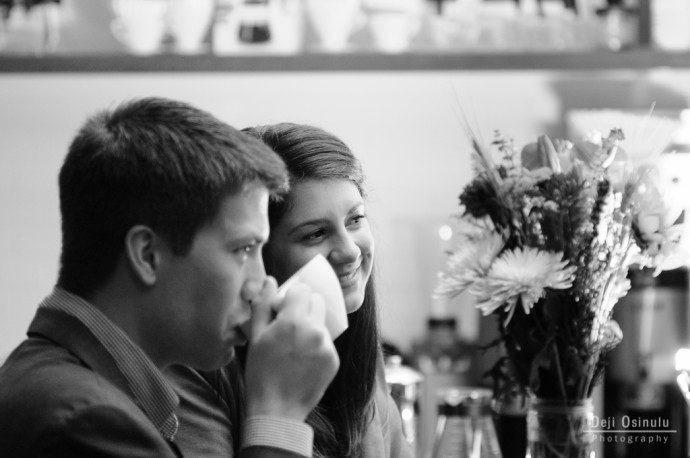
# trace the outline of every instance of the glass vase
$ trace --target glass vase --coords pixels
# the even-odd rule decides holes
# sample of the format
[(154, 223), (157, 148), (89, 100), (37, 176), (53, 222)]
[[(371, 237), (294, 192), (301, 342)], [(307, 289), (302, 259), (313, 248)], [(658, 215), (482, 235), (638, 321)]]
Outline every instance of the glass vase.
[(531, 398), (527, 414), (527, 428), (528, 458), (595, 458), (594, 436), (590, 431), (593, 417), (593, 405), (591, 399), (577, 400), (570, 400)]

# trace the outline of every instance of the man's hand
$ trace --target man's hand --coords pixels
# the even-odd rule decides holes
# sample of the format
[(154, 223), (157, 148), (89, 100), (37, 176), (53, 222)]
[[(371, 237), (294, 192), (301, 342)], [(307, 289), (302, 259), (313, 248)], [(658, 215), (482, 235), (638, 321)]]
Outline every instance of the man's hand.
[[(251, 336), (245, 371), (245, 379), (248, 415), (267, 415), (303, 421), (320, 400), (337, 371), (339, 364), (338, 356), (325, 325), (325, 306), (322, 296), (312, 293), (307, 285), (299, 284), (292, 286), (281, 303), (275, 303), (275, 281), (267, 281), (262, 291), (252, 302)], [(274, 310), (279, 311), (275, 319), (271, 319)]]

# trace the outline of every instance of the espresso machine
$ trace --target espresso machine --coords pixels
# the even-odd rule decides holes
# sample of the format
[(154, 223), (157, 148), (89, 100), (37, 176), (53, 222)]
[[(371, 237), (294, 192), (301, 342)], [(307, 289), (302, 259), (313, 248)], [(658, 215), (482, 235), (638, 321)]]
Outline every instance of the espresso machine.
[(688, 272), (686, 268), (665, 271), (654, 277), (651, 269), (632, 268), (629, 274), (632, 290), (614, 307), (614, 318), (619, 324), (623, 332), (623, 342), (609, 354), (604, 387), (604, 417), (610, 426), (602, 432), (601, 440), (604, 444), (604, 455), (608, 458), (632, 458), (683, 457), (688, 456), (688, 443), (687, 432), (688, 419), (686, 403), (677, 380), (679, 374), (674, 360), (679, 348), (690, 346), (690, 328), (688, 308)]

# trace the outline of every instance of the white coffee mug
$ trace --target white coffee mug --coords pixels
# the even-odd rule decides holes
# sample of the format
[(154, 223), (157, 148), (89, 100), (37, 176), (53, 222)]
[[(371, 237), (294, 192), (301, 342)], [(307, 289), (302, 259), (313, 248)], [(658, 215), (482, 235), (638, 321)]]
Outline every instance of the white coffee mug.
[(314, 293), (318, 293), (324, 298), (326, 311), (325, 324), (333, 340), (348, 328), (347, 313), (341, 286), (337, 276), (328, 262), (323, 255), (318, 254), (296, 272), (279, 287), (277, 295), (282, 299), (291, 287), (299, 283), (309, 286)]
[(215, 0), (170, 0), (170, 3), (166, 18), (168, 29), (174, 40), (174, 48), (176, 52), (186, 54), (199, 53), (203, 51), (204, 38), (208, 32), (212, 22), (215, 9)]
[(320, 49), (327, 52), (338, 52), (346, 49), (351, 34), (357, 22), (358, 17), (361, 11), (361, 0), (305, 0), (305, 7), (306, 15), (319, 40)]
[(111, 30), (114, 36), (132, 52), (138, 54), (149, 54), (158, 52), (165, 32), (165, 16), (167, 12), (168, 0), (112, 0), (111, 5), (114, 16), (111, 26)]

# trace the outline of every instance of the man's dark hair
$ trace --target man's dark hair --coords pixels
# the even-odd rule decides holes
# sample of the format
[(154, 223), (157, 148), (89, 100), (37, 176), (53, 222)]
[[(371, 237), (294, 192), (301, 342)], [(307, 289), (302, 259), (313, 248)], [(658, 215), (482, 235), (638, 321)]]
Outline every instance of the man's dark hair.
[(113, 110), (102, 111), (88, 119), (72, 142), (59, 175), (60, 203), (62, 218), (62, 250), (58, 286), (87, 298), (112, 275), (123, 252), (126, 233), (135, 225), (146, 225), (166, 240), (176, 255), (186, 254), (197, 231), (216, 217), (222, 199), (241, 191), (248, 184), (255, 183), (265, 186), (274, 197), (286, 190), (287, 176), (284, 164), (276, 154), (260, 141), (229, 126), (208, 113), (182, 102), (159, 98), (145, 98), (124, 103)]

